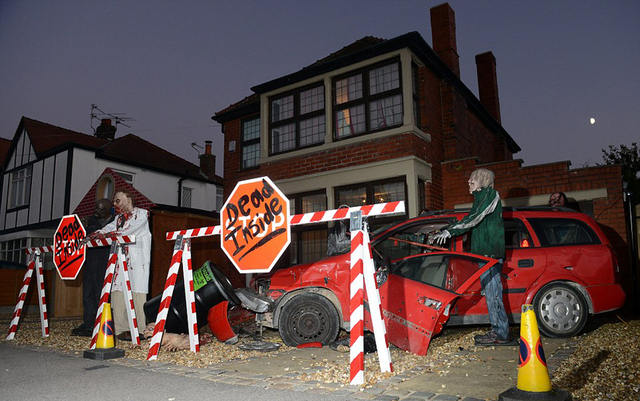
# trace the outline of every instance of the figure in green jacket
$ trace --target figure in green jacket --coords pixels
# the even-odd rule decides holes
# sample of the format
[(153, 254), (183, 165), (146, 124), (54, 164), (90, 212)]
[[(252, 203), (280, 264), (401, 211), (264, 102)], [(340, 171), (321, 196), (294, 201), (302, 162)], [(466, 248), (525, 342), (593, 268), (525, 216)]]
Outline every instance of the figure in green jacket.
[(499, 194), (494, 188), (494, 174), (489, 169), (477, 169), (471, 173), (468, 183), (469, 191), (475, 198), (470, 212), (462, 220), (443, 229), (432, 238), (439, 244), (444, 244), (447, 238), (463, 234), (472, 230), (471, 243), (471, 253), (498, 259), (498, 263), (480, 277), (483, 290), (485, 294), (492, 331), (484, 335), (476, 336), (476, 345), (499, 345), (509, 343), (509, 327), (502, 297), (503, 290), (501, 280), (502, 263), (505, 256), (504, 224), (502, 217), (502, 207)]

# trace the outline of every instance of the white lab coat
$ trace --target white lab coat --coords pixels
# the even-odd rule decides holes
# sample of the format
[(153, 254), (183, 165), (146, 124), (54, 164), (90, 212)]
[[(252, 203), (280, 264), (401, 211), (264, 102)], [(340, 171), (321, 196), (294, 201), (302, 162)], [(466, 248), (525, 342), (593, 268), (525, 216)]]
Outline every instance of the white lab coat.
[[(131, 213), (117, 215), (113, 221), (95, 233), (97, 234), (130, 235), (135, 236), (135, 243), (126, 246), (125, 251), (132, 292), (144, 293), (148, 293), (150, 272), (151, 244), (152, 237), (149, 228), (148, 219), (149, 213), (147, 210), (134, 207)], [(121, 273), (118, 265), (114, 275), (112, 291), (124, 291), (126, 288), (124, 282), (124, 277)], [(123, 225), (118, 229), (119, 223)]]

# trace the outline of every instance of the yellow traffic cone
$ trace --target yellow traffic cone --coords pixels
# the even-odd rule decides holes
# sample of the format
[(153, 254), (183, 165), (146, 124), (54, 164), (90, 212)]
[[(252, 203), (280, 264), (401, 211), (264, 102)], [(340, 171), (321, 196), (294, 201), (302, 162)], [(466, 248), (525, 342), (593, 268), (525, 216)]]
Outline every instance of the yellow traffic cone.
[(114, 326), (111, 313), (110, 303), (105, 303), (103, 308), (95, 349), (90, 349), (85, 351), (83, 356), (86, 358), (100, 360), (111, 359), (123, 357), (125, 353), (123, 349), (114, 348)]
[(96, 348), (101, 349), (106, 349), (114, 347), (114, 328), (113, 321), (111, 315), (111, 310), (110, 303), (106, 303), (104, 307), (102, 315), (96, 344)]
[(571, 400), (570, 394), (566, 391), (552, 389), (545, 356), (541, 341), (537, 322), (532, 304), (524, 304), (522, 308), (517, 386), (502, 393), (499, 397), (499, 401), (522, 400)]

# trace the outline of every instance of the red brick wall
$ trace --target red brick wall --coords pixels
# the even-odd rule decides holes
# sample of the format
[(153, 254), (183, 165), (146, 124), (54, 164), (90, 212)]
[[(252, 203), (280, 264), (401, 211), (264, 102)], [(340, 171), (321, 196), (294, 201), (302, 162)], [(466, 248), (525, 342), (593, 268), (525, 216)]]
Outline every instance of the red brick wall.
[(96, 192), (98, 184), (105, 175), (107, 175), (113, 180), (115, 191), (125, 190), (130, 192), (133, 196), (135, 206), (144, 209), (149, 210), (157, 206), (151, 200), (137, 190), (123, 179), (120, 175), (116, 173), (110, 168), (106, 168), (72, 213), (81, 217), (90, 216), (94, 211), (96, 199)]
[(603, 188), (607, 189), (607, 198), (593, 200), (594, 216), (596, 221), (608, 237), (617, 255), (621, 270), (621, 279), (628, 298), (632, 294), (630, 266), (622, 188), (621, 169), (620, 165), (591, 167), (569, 170), (569, 162), (563, 162), (521, 167), (521, 160), (516, 160), (480, 165), (475, 157), (443, 163), (444, 208), (453, 208), (456, 204), (470, 203), (474, 200), (468, 191), (468, 178), (472, 171), (481, 167), (491, 170), (496, 176), (495, 186), (503, 199), (549, 194), (556, 191), (568, 192)]

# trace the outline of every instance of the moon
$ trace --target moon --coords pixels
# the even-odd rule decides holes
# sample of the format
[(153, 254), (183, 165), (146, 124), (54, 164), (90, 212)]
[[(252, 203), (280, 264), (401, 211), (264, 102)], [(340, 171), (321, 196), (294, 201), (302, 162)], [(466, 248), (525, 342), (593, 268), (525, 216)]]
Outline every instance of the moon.
[(589, 121), (591, 125), (595, 124), (596, 120), (596, 119), (592, 117)]

